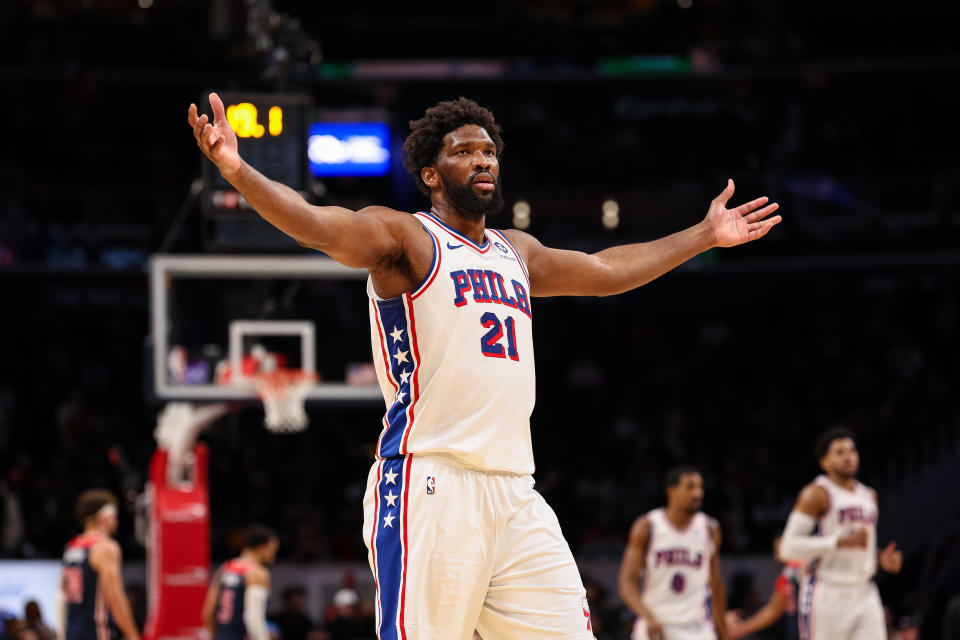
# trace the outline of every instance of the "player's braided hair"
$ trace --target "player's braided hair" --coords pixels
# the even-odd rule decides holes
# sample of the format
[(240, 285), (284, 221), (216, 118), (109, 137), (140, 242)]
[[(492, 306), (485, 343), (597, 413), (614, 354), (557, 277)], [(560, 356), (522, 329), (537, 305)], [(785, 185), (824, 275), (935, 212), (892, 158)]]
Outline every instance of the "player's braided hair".
[(431, 190), (423, 181), (421, 175), (422, 168), (430, 166), (435, 162), (442, 147), (444, 137), (449, 133), (464, 125), (473, 124), (484, 128), (496, 145), (498, 158), (502, 153), (504, 145), (501, 135), (501, 127), (496, 122), (492, 112), (469, 99), (461, 97), (456, 100), (443, 101), (428, 109), (422, 119), (409, 121), (411, 131), (403, 145), (403, 162), (408, 171), (415, 177), (419, 191), (429, 195)]

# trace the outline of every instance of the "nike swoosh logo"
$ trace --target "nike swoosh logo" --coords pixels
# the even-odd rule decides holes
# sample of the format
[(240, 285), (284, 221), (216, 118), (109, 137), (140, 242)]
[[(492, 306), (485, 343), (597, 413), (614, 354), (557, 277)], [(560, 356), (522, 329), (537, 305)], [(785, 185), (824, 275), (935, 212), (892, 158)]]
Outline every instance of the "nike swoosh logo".
[(453, 249), (457, 249), (462, 247), (465, 246), (461, 244), (459, 245), (452, 245), (451, 243), (447, 242), (447, 248), (453, 250)]

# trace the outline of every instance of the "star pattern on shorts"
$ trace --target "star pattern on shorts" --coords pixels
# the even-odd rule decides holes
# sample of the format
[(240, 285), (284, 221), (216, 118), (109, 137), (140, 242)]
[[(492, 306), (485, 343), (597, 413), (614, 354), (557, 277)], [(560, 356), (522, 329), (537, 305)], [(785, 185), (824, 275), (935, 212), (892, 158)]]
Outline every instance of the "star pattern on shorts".
[(400, 378), (401, 384), (407, 384), (408, 382), (409, 377), (411, 374), (411, 372), (405, 370), (401, 372)]
[(387, 527), (393, 528), (392, 521), (396, 518), (392, 514), (388, 514), (388, 515), (384, 517), (384, 526)]
[(399, 474), (395, 472), (389, 471), (384, 474), (386, 479), (386, 485), (396, 485), (396, 478)]
[(396, 507), (396, 501), (399, 496), (395, 494), (391, 490), (388, 494), (384, 496), (385, 501), (386, 499), (387, 506), (391, 506)]
[(397, 350), (399, 351), (392, 356), (397, 359), (397, 364), (404, 362), (408, 362), (407, 357), (409, 351), (403, 350)]
[(402, 403), (403, 403), (406, 394), (403, 390), (399, 390), (396, 397), (397, 402)]
[(400, 329), (395, 326), (393, 331), (389, 334), (393, 339), (394, 344), (401, 341), (404, 330)]

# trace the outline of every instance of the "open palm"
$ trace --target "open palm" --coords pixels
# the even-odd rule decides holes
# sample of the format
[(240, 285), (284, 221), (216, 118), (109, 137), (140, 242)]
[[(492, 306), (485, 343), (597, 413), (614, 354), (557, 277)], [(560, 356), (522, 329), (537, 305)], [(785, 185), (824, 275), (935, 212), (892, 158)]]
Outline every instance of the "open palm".
[(714, 233), (716, 245), (722, 247), (731, 247), (761, 238), (783, 219), (778, 215), (767, 219), (767, 216), (780, 208), (776, 202), (763, 207), (769, 199), (765, 196), (756, 199), (732, 209), (726, 209), (727, 203), (734, 193), (735, 186), (733, 180), (728, 180), (727, 187), (711, 203), (706, 218)]
[(188, 111), (188, 123), (193, 129), (194, 135), (198, 145), (203, 152), (220, 170), (225, 177), (238, 170), (242, 164), (242, 160), (239, 155), (237, 137), (227, 120), (223, 103), (216, 93), (211, 93), (209, 98), (214, 118), (212, 124), (206, 114), (199, 115), (195, 104), (190, 105)]

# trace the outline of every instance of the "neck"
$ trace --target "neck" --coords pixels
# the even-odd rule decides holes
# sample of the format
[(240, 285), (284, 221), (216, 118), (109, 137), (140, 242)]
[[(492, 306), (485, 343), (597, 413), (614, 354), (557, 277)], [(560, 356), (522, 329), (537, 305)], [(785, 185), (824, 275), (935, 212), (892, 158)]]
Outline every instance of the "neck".
[(666, 509), (666, 514), (671, 523), (678, 529), (682, 529), (688, 526), (694, 514), (675, 506), (668, 506)]
[(841, 476), (834, 473), (827, 473), (827, 477), (836, 484), (849, 490), (853, 490), (857, 482), (855, 477), (851, 477)]
[(432, 201), (431, 213), (441, 220), (446, 224), (472, 240), (478, 245), (482, 245), (484, 241), (485, 223), (485, 216), (477, 219), (464, 215), (444, 199), (442, 195)]
[(242, 559), (256, 564), (260, 564), (259, 560), (254, 550), (247, 549), (241, 552), (240, 557)]
[(102, 526), (98, 524), (87, 524), (84, 529), (84, 535), (99, 534), (105, 536), (109, 536), (109, 532)]

